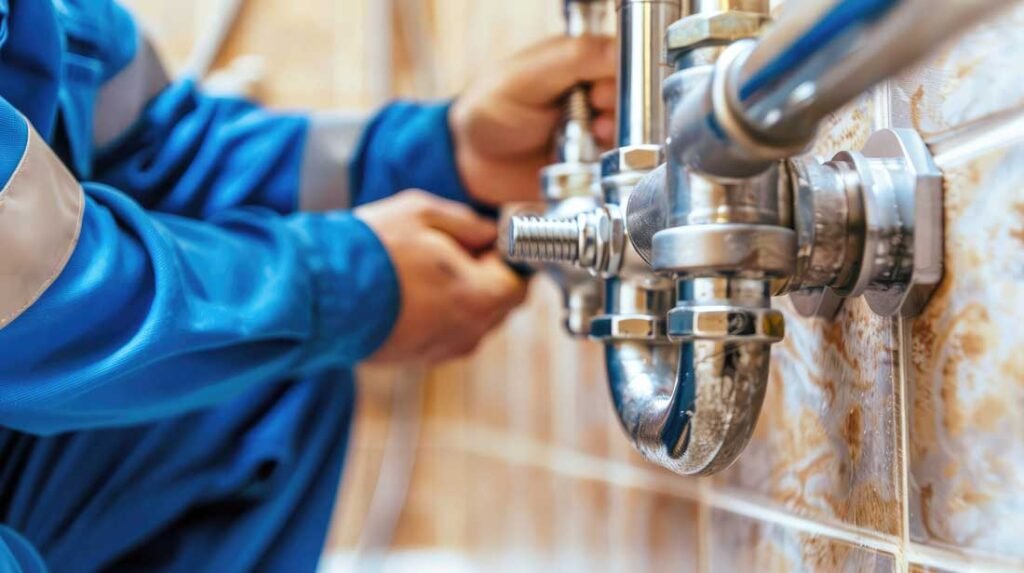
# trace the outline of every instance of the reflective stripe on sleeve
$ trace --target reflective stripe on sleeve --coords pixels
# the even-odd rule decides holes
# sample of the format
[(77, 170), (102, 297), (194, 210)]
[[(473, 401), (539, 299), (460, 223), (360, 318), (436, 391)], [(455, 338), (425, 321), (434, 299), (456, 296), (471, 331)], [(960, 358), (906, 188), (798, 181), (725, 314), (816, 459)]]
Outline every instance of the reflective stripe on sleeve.
[(145, 35), (139, 34), (136, 54), (131, 63), (109, 81), (103, 85), (97, 97), (94, 116), (93, 139), (98, 148), (106, 147), (128, 132), (141, 118), (146, 106), (169, 85), (170, 79), (151, 41)]
[(29, 127), (27, 145), (18, 166), (4, 188), (0, 192), (0, 328), (6, 327), (36, 301), (54, 281), (66, 265), (77, 243), (82, 223), (85, 201), (83, 189), (35, 130)]
[(311, 116), (300, 176), (299, 208), (304, 211), (325, 211), (350, 208), (352, 204), (352, 192), (349, 181), (351, 164), (365, 126), (365, 116), (337, 113), (319, 113)]

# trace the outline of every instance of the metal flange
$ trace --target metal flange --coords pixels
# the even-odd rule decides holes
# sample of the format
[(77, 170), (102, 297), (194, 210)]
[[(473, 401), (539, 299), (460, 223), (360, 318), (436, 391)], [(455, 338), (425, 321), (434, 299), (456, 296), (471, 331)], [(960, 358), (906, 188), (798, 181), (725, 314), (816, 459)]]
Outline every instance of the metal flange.
[[(908, 129), (890, 130), (875, 132), (861, 152), (841, 152), (829, 162), (816, 167), (806, 162), (791, 162), (792, 171), (809, 175), (792, 177), (796, 201), (795, 218), (801, 256), (806, 255), (798, 265), (800, 276), (794, 277), (792, 299), (798, 312), (808, 316), (834, 317), (841, 305), (841, 299), (863, 295), (872, 311), (882, 316), (914, 317), (920, 313), (941, 280), (943, 272), (943, 192), (942, 175), (920, 135)], [(844, 253), (842, 262), (823, 275), (821, 266), (810, 260), (815, 252)], [(826, 219), (843, 233), (822, 233)]]

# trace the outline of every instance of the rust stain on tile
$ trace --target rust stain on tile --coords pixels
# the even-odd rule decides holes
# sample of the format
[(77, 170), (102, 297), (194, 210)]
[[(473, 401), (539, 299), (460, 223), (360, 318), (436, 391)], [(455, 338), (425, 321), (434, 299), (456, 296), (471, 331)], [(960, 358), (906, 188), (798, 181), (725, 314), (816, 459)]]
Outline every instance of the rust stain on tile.
[(851, 354), (847, 344), (845, 330), (849, 326), (836, 320), (835, 322), (826, 323), (822, 330), (823, 337), (826, 344), (835, 350), (849, 366), (852, 371), (860, 371), (860, 364)]
[(858, 404), (850, 410), (846, 417), (846, 421), (842, 428), (843, 432), (843, 437), (846, 442), (849, 449), (851, 462), (855, 465), (859, 462), (862, 451), (863, 427), (861, 408)]
[(1020, 226), (1010, 230), (1010, 236), (1017, 241), (1024, 244), (1024, 203), (1015, 203), (1012, 209), (1014, 214), (1020, 225)]
[(925, 89), (923, 84), (920, 84), (910, 97), (909, 108), (910, 108), (911, 120), (913, 128), (918, 131), (923, 131), (922, 126), (923, 102), (925, 95)]
[(868, 482), (855, 486), (846, 500), (830, 500), (836, 513), (844, 520), (855, 525), (872, 528), (886, 532), (900, 532), (901, 504), (899, 500), (890, 498), (885, 495), (877, 484)]

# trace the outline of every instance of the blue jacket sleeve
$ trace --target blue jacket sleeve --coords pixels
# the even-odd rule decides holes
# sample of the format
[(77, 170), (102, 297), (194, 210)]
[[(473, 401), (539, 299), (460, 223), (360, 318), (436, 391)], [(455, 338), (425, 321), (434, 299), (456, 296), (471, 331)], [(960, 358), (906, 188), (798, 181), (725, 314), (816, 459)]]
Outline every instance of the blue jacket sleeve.
[(237, 206), (263, 206), (280, 213), (291, 213), (297, 210), (301, 181), (302, 158), (310, 119), (304, 115), (272, 112), (244, 100), (203, 94), (190, 79), (169, 86), (150, 102), (130, 130), (113, 143), (98, 150), (94, 174), (96, 180), (120, 189), (134, 198), (146, 209), (202, 219)]
[[(138, 423), (178, 414), (228, 399), (253, 386), (278, 381), (331, 367), (352, 366), (374, 351), (391, 330), (399, 305), (397, 281), (387, 253), (367, 225), (347, 213), (281, 215), (267, 208), (226, 208), (201, 221), (148, 212), (120, 191), (103, 184), (79, 185), (65, 172), (82, 205), (77, 241), (62, 271), (37, 300), (0, 331), (0, 425), (43, 434), (86, 428)], [(40, 188), (22, 184), (47, 161), (63, 168), (46, 146), (14, 145), (13, 141), (41, 141), (16, 111), (0, 99), (0, 182), (6, 181), (8, 209), (0, 211), (0, 228), (7, 234), (22, 228), (24, 250), (29, 251), (60, 225), (12, 226), (9, 212)], [(4, 277), (0, 287), (12, 286), (12, 278)]]
[(336, 114), (318, 113), (304, 115), (273, 112), (247, 101), (204, 94), (189, 80), (172, 85), (148, 104), (141, 119), (125, 137), (99, 153), (95, 171), (96, 179), (125, 191), (149, 209), (199, 218), (236, 206), (260, 204), (281, 213), (292, 213), (305, 203), (337, 209), (371, 203), (407, 189), (420, 189), (454, 201), (471, 202), (457, 171), (447, 118), (450, 104), (393, 103), (375, 116), (356, 138), (351, 121), (339, 123)]
[(408, 189), (420, 189), (451, 200), (467, 203), (472, 202), (460, 178), (455, 160), (454, 143), (448, 121), (451, 104), (419, 104), (407, 102), (396, 102), (387, 107), (372, 120), (366, 129), (352, 165), (351, 178), (357, 204), (369, 203)]

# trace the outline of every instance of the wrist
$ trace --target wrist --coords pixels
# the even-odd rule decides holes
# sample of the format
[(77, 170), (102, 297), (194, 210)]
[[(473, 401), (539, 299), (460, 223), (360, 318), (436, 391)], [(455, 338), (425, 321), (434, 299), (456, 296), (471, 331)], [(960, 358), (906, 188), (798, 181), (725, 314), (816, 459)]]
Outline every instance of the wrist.
[(397, 322), (401, 301), (398, 277), (388, 251), (370, 226), (350, 212), (334, 212), (325, 214), (305, 214), (292, 216), (292, 227), (302, 246), (305, 262), (312, 275), (314, 315), (316, 322), (313, 338), (313, 354), (332, 364), (349, 366), (359, 363), (375, 352), (387, 339)]

